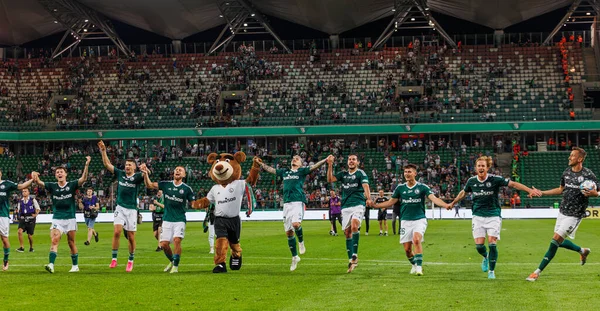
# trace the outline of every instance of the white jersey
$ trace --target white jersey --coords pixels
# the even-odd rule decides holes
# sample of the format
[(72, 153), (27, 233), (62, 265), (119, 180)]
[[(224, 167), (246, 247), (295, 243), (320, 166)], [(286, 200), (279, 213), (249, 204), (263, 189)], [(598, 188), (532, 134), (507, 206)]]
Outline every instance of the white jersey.
[(246, 180), (236, 180), (224, 187), (220, 185), (214, 185), (209, 192), (207, 196), (208, 200), (215, 205), (215, 211), (214, 209), (215, 216), (231, 218), (239, 215), (241, 209), (242, 199), (246, 190)]

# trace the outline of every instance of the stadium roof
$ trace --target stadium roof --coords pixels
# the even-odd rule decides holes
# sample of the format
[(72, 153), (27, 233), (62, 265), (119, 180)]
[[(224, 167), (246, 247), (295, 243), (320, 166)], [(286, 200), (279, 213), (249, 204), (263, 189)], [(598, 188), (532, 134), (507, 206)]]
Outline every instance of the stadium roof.
[[(220, 12), (215, 0), (75, 0), (96, 10), (112, 19), (173, 39), (181, 39), (225, 23), (224, 19), (219, 17)], [(394, 5), (394, 0), (250, 0), (262, 13), (332, 34), (340, 33), (393, 14), (391, 10)], [(539, 15), (570, 5), (574, 0), (427, 0), (430, 10), (487, 26), (494, 29), (501, 29)], [(54, 18), (35, 0), (0, 0), (0, 44), (11, 45), (18, 45), (56, 33), (66, 28), (54, 22)]]

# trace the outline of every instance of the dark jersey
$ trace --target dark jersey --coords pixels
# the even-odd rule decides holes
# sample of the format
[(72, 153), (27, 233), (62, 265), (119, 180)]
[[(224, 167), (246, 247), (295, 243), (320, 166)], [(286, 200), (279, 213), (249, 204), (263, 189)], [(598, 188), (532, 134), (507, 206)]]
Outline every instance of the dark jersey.
[[(375, 203), (381, 203), (385, 202), (389, 200), (390, 199), (384, 196), (385, 197), (378, 197), (375, 199)], [(378, 212), (378, 217), (380, 217), (385, 214), (387, 214), (387, 208), (380, 208)]]
[(586, 180), (590, 180), (597, 184), (597, 179), (594, 173), (589, 169), (584, 167), (580, 172), (574, 172), (571, 168), (567, 168), (563, 173), (561, 180), (561, 185), (563, 188), (563, 198), (560, 204), (560, 211), (563, 215), (581, 218), (585, 217), (586, 210), (589, 203), (589, 198), (587, 197), (580, 191), (580, 184)]

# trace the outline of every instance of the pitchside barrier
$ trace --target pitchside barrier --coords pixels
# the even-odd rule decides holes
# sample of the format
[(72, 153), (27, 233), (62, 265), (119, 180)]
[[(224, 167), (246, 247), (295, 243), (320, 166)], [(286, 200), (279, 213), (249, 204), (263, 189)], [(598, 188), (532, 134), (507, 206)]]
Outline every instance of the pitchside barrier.
[[(543, 209), (533, 208), (535, 209), (502, 209), (502, 217), (505, 219), (549, 219), (556, 218), (558, 214), (558, 209), (545, 208)], [(437, 208), (433, 209), (427, 209), (426, 214), (428, 219), (470, 219), (472, 216), (471, 209), (459, 209), (459, 216), (456, 216), (456, 211)], [(283, 221), (283, 211), (255, 211), (250, 217), (246, 217), (245, 212), (240, 213), (240, 216), (243, 221)], [(304, 220), (329, 220), (328, 210), (307, 210), (304, 214)], [(186, 215), (188, 221), (192, 222), (197, 221), (203, 221), (205, 217), (205, 212), (188, 212)], [(97, 216), (96, 222), (107, 222), (112, 223), (114, 219), (114, 213), (102, 213)], [(588, 208), (588, 218), (593, 219), (600, 219), (600, 208)], [(52, 214), (40, 214), (37, 218), (37, 223), (51, 223), (52, 219)], [(142, 212), (143, 222), (152, 222), (152, 215), (148, 212)], [(370, 210), (370, 220), (377, 220), (377, 209)], [(78, 222), (84, 222), (83, 214), (79, 212), (76, 216)], [(388, 209), (388, 218), (391, 219), (391, 209)]]

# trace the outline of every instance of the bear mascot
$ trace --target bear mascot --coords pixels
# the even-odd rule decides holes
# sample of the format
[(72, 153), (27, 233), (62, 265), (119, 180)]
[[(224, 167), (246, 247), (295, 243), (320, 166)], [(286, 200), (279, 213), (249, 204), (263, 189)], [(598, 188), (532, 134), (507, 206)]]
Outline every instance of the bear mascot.
[(258, 179), (260, 170), (259, 159), (254, 157), (253, 164), (248, 177), (244, 180), (240, 180), (242, 173), (241, 163), (246, 161), (246, 156), (244, 152), (237, 152), (233, 155), (228, 153), (222, 153), (218, 156), (215, 152), (208, 155), (207, 162), (212, 165), (209, 174), (212, 180), (216, 183), (205, 197), (194, 202), (193, 209), (205, 209), (214, 203), (214, 226), (217, 239), (216, 242), (213, 273), (220, 273), (227, 272), (225, 261), (229, 246), (231, 250), (229, 265), (231, 270), (240, 270), (242, 263), (242, 250), (240, 244), (241, 223), (240, 214), (243, 196), (250, 202), (247, 215), (251, 214), (251, 207), (253, 199), (252, 187)]

